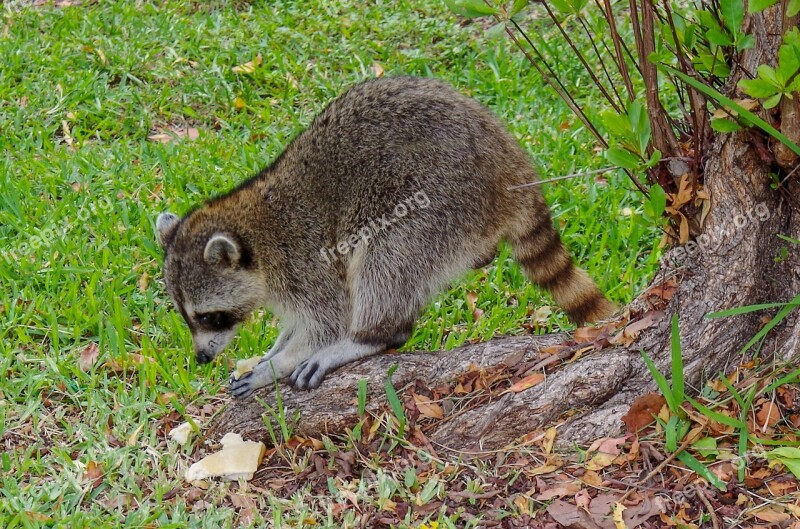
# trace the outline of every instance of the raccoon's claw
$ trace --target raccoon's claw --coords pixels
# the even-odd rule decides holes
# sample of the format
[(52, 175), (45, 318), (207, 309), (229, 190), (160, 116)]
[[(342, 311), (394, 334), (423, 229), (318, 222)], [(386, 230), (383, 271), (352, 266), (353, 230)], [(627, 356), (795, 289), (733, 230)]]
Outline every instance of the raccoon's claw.
[(261, 387), (253, 376), (253, 372), (250, 372), (243, 375), (237, 380), (232, 374), (229, 381), (228, 393), (232, 395), (235, 398), (244, 398), (249, 396), (257, 389)]
[(290, 378), (292, 385), (298, 389), (308, 390), (318, 388), (328, 371), (316, 361), (310, 359), (298, 365), (295, 369)]

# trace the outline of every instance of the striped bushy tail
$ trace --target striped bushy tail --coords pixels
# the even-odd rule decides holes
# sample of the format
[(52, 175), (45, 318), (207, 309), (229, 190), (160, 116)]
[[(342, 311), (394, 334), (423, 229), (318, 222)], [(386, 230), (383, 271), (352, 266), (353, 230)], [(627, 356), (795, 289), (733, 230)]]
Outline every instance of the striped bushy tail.
[(572, 321), (578, 325), (588, 322), (594, 322), (610, 318), (616, 310), (615, 305), (607, 299), (587, 273), (574, 264), (571, 256), (562, 242), (549, 217), (541, 217), (532, 229), (520, 236), (509, 239), (515, 251), (516, 258), (530, 280), (551, 292), (555, 300), (567, 313)]

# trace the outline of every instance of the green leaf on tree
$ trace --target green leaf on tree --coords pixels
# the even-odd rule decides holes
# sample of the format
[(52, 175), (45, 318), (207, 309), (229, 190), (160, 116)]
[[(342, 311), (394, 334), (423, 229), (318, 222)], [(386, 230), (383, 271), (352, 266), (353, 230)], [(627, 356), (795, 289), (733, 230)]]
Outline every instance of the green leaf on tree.
[(755, 98), (765, 98), (770, 97), (780, 91), (779, 89), (773, 85), (761, 79), (753, 79), (751, 80), (743, 80), (739, 81), (738, 86), (748, 95)]
[(740, 29), (743, 21), (744, 13), (744, 0), (720, 0), (720, 8), (723, 22), (733, 35), (737, 35), (741, 33)]
[(471, 18), (497, 14), (499, 11), (495, 8), (488, 5), (482, 0), (444, 0), (445, 3), (450, 10), (456, 14), (464, 17)]
[(710, 123), (712, 129), (717, 132), (724, 133), (728, 133), (735, 132), (741, 130), (741, 126), (736, 122), (732, 120), (724, 118), (712, 119)]
[(517, 14), (529, 4), (529, 0), (515, 0), (509, 13), (509, 19)]
[(748, 4), (748, 9), (750, 13), (756, 13), (762, 11), (767, 8), (777, 3), (777, 0), (750, 0)]
[(605, 155), (609, 162), (617, 166), (625, 169), (634, 170), (638, 167), (642, 160), (639, 156), (619, 146), (613, 146), (606, 150)]

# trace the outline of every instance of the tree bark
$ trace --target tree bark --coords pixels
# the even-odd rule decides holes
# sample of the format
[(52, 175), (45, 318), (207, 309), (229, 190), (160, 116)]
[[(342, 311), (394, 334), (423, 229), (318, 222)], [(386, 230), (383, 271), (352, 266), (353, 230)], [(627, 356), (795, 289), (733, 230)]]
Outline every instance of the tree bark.
[[(718, 319), (705, 318), (708, 313), (758, 303), (788, 301), (800, 291), (800, 248), (776, 237), (780, 233), (800, 240), (800, 209), (795, 178), (784, 192), (774, 191), (763, 137), (749, 130), (715, 137), (705, 155), (705, 184), (712, 206), (702, 226), (702, 235), (695, 241), (668, 252), (653, 282), (657, 284), (673, 277), (678, 280), (677, 290), (663, 311), (663, 317), (641, 333), (638, 340), (628, 347), (605, 347), (587, 354), (549, 374), (544, 382), (519, 393), (499, 393), (476, 407), (445, 415), (426, 435), (436, 447), (462, 451), (496, 449), (510, 444), (523, 435), (558, 422), (560, 441), (584, 443), (622, 430), (621, 418), (636, 397), (656, 387), (638, 352), (644, 349), (663, 373), (670, 373), (670, 315), (678, 314), (687, 391), (698, 391), (707, 378), (714, 377), (740, 362), (740, 349), (761, 327), (763, 312)], [(543, 349), (566, 342), (568, 335), (506, 337), (442, 352), (381, 355), (337, 370), (318, 389), (304, 393), (279, 385), (286, 418), (300, 413), (294, 432), (309, 437), (340, 433), (358, 423), (357, 388), (359, 379), (368, 380), (368, 413), (387, 406), (383, 387), (389, 366), (399, 364), (392, 383), (399, 389), (418, 380), (428, 387), (449, 383), (473, 366), (488, 368), (513, 358), (540, 359)], [(208, 435), (216, 439), (232, 430), (250, 439), (270, 440), (261, 417), (276, 417), (254, 399), (233, 402), (215, 420)], [(770, 9), (750, 17), (749, 31), (756, 37), (757, 46), (742, 53), (740, 71), (753, 72), (760, 63), (774, 63), (782, 33), (780, 9)], [(787, 360), (800, 358), (800, 319), (796, 311), (768, 335), (758, 354)], [(642, 295), (628, 308), (634, 316), (652, 309), (648, 296)], [(259, 394), (274, 411), (276, 404), (274, 389)]]

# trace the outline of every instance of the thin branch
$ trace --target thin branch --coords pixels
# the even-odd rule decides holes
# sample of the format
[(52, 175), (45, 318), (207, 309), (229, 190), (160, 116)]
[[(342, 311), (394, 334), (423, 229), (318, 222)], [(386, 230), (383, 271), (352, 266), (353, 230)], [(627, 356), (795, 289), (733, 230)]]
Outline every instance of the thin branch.
[(606, 89), (587, 62), (580, 50), (576, 47), (573, 41), (564, 29), (546, 1), (543, 4), (549, 16), (559, 30), (562, 36), (582, 64), (594, 83), (614, 109), (618, 113), (622, 111), (614, 99)]
[[(604, 0), (605, 9), (601, 8), (601, 12), (603, 12), (609, 27), (612, 36), (612, 40), (617, 56), (617, 60), (618, 68), (623, 78), (628, 94), (630, 102), (635, 100), (635, 93), (631, 79), (622, 53), (624, 45), (620, 36), (613, 16), (613, 12), (610, 0)], [(600, 5), (598, 0), (598, 7)]]
[[(701, 94), (691, 87), (685, 86), (688, 93), (691, 111), (694, 154), (694, 165), (693, 170), (694, 178), (693, 186), (696, 192), (699, 179), (699, 172), (701, 165), (701, 154), (703, 151), (703, 142), (706, 135), (706, 129), (709, 125), (707, 115), (705, 101)], [(666, 16), (676, 45), (676, 55), (681, 68), (684, 74), (691, 76), (695, 71), (693, 67), (686, 57), (684, 53), (678, 37), (671, 10), (669, 4), (669, 0), (664, 0), (663, 4), (666, 12)]]
[[(531, 40), (518, 24), (518, 23), (511, 18), (511, 22), (516, 29), (524, 38), (534, 52), (554, 78), (551, 78), (525, 48), (513, 32), (510, 27), (506, 26), (506, 32), (512, 40), (523, 53), (528, 61), (537, 71), (548, 84), (552, 87), (604, 148), (608, 148), (608, 143), (602, 136), (583, 111), (577, 104), (558, 77)], [(624, 169), (626, 174), (636, 187), (645, 197), (649, 196), (648, 190), (630, 170)]]
[(506, 190), (515, 190), (539, 185), (559, 181), (585, 176), (605, 173), (617, 169), (617, 167), (606, 167), (606, 168), (570, 174), (549, 179), (536, 181), (509, 187)]
[(506, 32), (517, 46), (524, 54), (528, 60), (536, 69), (546, 82), (551, 85), (568, 105), (573, 112), (578, 117), (601, 144), (604, 148), (608, 148), (608, 144), (577, 103), (560, 80), (554, 70), (547, 62), (536, 46), (518, 24), (518, 23), (511, 18), (511, 22), (516, 29), (523, 37), (541, 62), (547, 69), (550, 75), (545, 72), (539, 64), (527, 51), (510, 28), (506, 26)]
[[(617, 88), (617, 83), (614, 82), (604, 60), (602, 55), (595, 42), (594, 36), (588, 27), (585, 20), (580, 16), (576, 17), (590, 42), (593, 49), (607, 80), (609, 83), (621, 106), (624, 106), (624, 101)], [(612, 60), (617, 68), (618, 73), (621, 70), (614, 60), (613, 55), (604, 39), (599, 39), (605, 51), (608, 55), (612, 56)], [(627, 63), (623, 66), (627, 67)]]
[(680, 153), (679, 145), (673, 130), (668, 123), (666, 117), (666, 112), (661, 103), (659, 96), (658, 75), (656, 67), (648, 58), (655, 49), (654, 22), (653, 6), (650, 0), (642, 0), (641, 21), (639, 19), (637, 0), (630, 0), (631, 18), (634, 31), (640, 65), (643, 75), (643, 83), (645, 87), (645, 96), (652, 133), (652, 147), (661, 151), (662, 155), (672, 155)]

